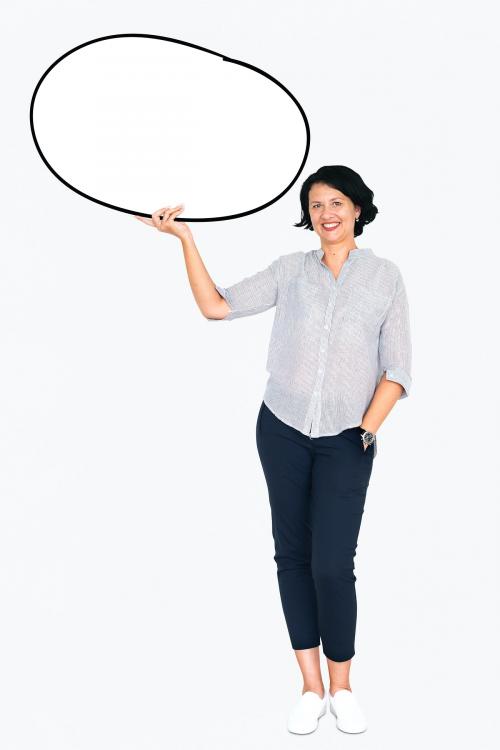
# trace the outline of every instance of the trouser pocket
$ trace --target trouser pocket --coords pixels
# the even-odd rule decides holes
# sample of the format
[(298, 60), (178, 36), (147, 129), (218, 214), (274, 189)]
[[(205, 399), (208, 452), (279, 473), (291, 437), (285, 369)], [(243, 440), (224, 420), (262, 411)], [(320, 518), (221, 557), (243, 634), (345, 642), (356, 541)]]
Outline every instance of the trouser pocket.
[(374, 440), (365, 450), (361, 436), (363, 431), (358, 425), (358, 427), (352, 428), (345, 430), (346, 434), (352, 433), (355, 440), (359, 445), (360, 449), (362, 453), (369, 456), (374, 459), (377, 454), (377, 435)]

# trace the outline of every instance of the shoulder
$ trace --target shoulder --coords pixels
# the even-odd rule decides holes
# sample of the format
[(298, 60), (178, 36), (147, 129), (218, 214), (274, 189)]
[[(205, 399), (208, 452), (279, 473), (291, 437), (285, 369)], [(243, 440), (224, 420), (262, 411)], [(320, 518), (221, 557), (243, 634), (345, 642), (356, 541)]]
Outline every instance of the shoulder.
[(373, 251), (370, 257), (375, 266), (388, 275), (392, 275), (396, 276), (399, 272), (399, 268), (397, 264), (391, 259), (377, 255)]
[(293, 276), (300, 273), (304, 268), (305, 261), (308, 253), (301, 251), (294, 252), (280, 255), (275, 261), (279, 268), (280, 280), (285, 281), (289, 279)]
[(293, 267), (302, 265), (307, 254), (302, 251), (297, 251), (291, 253), (280, 255), (278, 258), (283, 268), (289, 267)]
[(397, 263), (388, 258), (379, 256), (373, 253), (370, 258), (369, 266), (371, 266), (370, 271), (374, 276), (376, 280), (377, 286), (382, 287), (387, 294), (394, 294), (398, 288), (402, 285), (403, 279), (401, 271)]
[(391, 259), (379, 256), (369, 249), (369, 252), (358, 258), (353, 266), (354, 271), (351, 283), (362, 286), (366, 290), (385, 299), (388, 303), (393, 298), (400, 286), (401, 275), (398, 265)]

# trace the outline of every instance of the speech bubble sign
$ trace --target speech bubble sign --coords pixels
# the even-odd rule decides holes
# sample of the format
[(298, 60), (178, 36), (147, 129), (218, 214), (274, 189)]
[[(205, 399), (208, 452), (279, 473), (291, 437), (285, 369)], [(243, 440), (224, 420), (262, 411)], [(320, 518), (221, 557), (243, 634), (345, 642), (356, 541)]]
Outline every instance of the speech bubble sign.
[(290, 91), (272, 76), (254, 66), (185, 41), (148, 34), (117, 34), (88, 41), (63, 54), (43, 73), (34, 90), (30, 108), (30, 126), (35, 145), (46, 166), (67, 187), (86, 198), (114, 210), (147, 217), (160, 207), (184, 203), (182, 221), (217, 221), (237, 218), (262, 210), (281, 198), (296, 182), (304, 166), (310, 147), (310, 129), (304, 110)]

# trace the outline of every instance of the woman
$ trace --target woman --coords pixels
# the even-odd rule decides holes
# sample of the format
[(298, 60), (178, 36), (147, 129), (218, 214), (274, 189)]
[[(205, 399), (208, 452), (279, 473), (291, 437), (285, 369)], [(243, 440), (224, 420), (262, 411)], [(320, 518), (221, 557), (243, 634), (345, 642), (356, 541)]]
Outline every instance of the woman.
[[(366, 720), (350, 685), (349, 674), (354, 648), (357, 609), (354, 564), (359, 530), (377, 446), (376, 432), (397, 401), (410, 393), (411, 348), (408, 303), (401, 272), (393, 261), (377, 256), (368, 248), (358, 248), (354, 240), (377, 215), (372, 192), (357, 173), (345, 166), (324, 166), (306, 179), (300, 191), (302, 218), (296, 225), (317, 232), (322, 248), (281, 255), (263, 270), (225, 289), (214, 284), (204, 266), (187, 225), (175, 219), (183, 206), (161, 209), (144, 221), (181, 238), (191, 289), (204, 316), (210, 320), (226, 320), (255, 314), (276, 306), (267, 364), (270, 375), (257, 419), (256, 442), (269, 493), (279, 590), (288, 632), (303, 678), (303, 692), (288, 716), (288, 730), (302, 735), (314, 731), (329, 702), (339, 729), (353, 734), (367, 729)], [(320, 642), (329, 667), (328, 697), (322, 682), (319, 647)]]

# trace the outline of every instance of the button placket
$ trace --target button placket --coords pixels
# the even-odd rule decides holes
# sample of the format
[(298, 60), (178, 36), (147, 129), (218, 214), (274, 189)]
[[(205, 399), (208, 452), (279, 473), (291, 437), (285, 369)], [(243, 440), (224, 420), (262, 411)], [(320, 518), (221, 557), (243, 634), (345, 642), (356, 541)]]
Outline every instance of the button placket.
[(328, 332), (323, 334), (320, 340), (320, 353), (318, 358), (319, 362), (318, 369), (309, 411), (310, 416), (309, 429), (309, 438), (316, 436), (313, 433), (319, 432), (319, 424), (321, 417), (321, 408), (320, 395), (324, 379), (328, 344), (335, 305), (338, 290), (352, 261), (349, 256), (343, 264), (337, 279), (326, 265), (321, 262), (321, 266), (328, 275), (330, 287), (330, 291), (329, 300), (325, 315), (323, 330)]
[[(310, 432), (310, 438), (313, 432), (319, 432), (319, 422), (321, 418), (321, 403), (317, 403), (322, 388), (325, 375), (327, 352), (329, 333), (322, 335), (320, 342), (320, 351), (318, 359), (318, 365), (317, 376), (313, 392), (313, 396), (311, 405), (312, 413)], [(337, 284), (334, 277), (326, 267), (325, 269), (330, 278), (330, 293), (329, 300), (325, 315), (324, 330), (330, 331), (337, 292)]]

